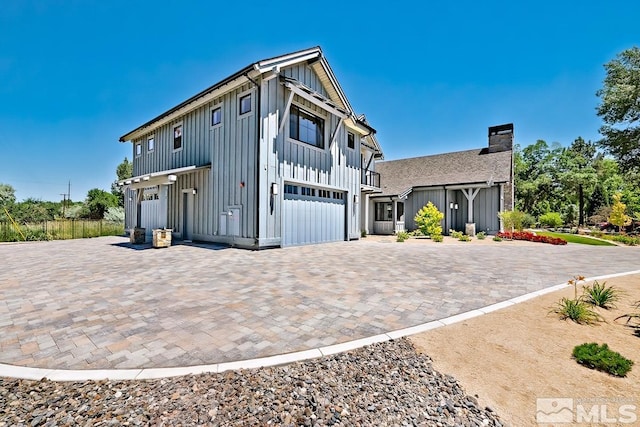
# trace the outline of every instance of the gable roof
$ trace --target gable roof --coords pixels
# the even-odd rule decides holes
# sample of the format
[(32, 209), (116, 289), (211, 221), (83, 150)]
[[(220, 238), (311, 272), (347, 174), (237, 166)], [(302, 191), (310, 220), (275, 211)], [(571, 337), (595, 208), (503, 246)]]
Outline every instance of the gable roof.
[[(372, 137), (376, 131), (367, 122), (356, 115), (337, 80), (320, 47), (315, 47), (302, 50), (271, 58), (261, 60), (245, 67), (217, 83), (207, 88), (183, 102), (124, 135), (118, 140), (122, 142), (131, 141), (178, 117), (203, 105), (234, 88), (251, 81), (258, 76), (269, 73), (273, 76), (277, 76), (281, 69), (302, 62), (307, 62), (316, 73), (332, 101), (347, 112), (348, 120), (352, 121), (353, 125), (365, 129)], [(373, 141), (376, 150), (382, 153), (381, 148), (375, 138), (369, 138)]]
[(468, 184), (510, 182), (511, 176), (512, 150), (493, 153), (489, 153), (487, 148), (441, 154), (381, 162), (376, 163), (376, 170), (381, 176), (381, 193), (376, 193), (371, 197), (386, 196), (395, 196), (405, 193), (411, 188)]

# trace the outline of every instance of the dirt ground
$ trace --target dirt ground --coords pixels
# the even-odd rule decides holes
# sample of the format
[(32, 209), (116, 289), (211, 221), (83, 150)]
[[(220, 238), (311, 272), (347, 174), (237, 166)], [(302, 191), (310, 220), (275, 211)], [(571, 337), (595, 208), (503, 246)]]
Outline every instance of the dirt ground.
[[(455, 376), (470, 395), (478, 395), (480, 404), (493, 408), (510, 426), (542, 426), (536, 422), (537, 398), (573, 398), (574, 421), (591, 419), (592, 423), (581, 423), (572, 425), (640, 425), (640, 338), (622, 321), (613, 322), (616, 317), (634, 311), (632, 303), (640, 300), (640, 274), (603, 280), (625, 292), (615, 309), (608, 311), (601, 309), (597, 310), (607, 321), (596, 326), (577, 325), (573, 322), (560, 320), (548, 312), (561, 297), (572, 298), (575, 290), (571, 287), (491, 313), (462, 322), (416, 335), (411, 338), (417, 349), (429, 355), (433, 360), (436, 369)], [(587, 342), (607, 343), (611, 349), (634, 361), (634, 366), (625, 378), (613, 377), (605, 373), (589, 369), (576, 363), (571, 356), (574, 346)], [(578, 405), (588, 412), (594, 410), (596, 416), (578, 417)]]

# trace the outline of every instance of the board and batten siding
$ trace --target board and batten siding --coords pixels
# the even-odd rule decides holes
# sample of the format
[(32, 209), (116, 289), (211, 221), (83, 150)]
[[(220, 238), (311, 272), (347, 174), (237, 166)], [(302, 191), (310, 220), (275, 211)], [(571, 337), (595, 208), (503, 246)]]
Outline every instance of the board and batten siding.
[[(276, 77), (261, 84), (262, 138), (260, 146), (260, 181), (263, 191), (260, 196), (260, 236), (261, 244), (280, 244), (283, 235), (282, 206), (284, 186), (286, 182), (302, 183), (319, 188), (329, 188), (345, 192), (348, 234), (349, 238), (359, 238), (359, 204), (354, 204), (354, 196), (360, 193), (360, 169), (359, 144), (353, 149), (347, 149), (347, 132), (351, 131), (359, 142), (362, 135), (353, 130), (348, 130), (343, 122), (340, 126), (334, 144), (330, 142), (340, 120), (340, 118), (295, 95), (293, 100), (295, 104), (324, 119), (325, 133), (325, 147), (321, 149), (289, 138), (289, 119), (287, 114), (280, 133), (280, 125), (290, 93)], [(308, 65), (297, 65), (282, 70), (283, 75), (294, 78), (320, 94), (328, 96), (318, 77)], [(271, 197), (270, 188), (274, 182), (282, 189), (277, 196)]]
[[(426, 190), (415, 190), (411, 193), (410, 193), (405, 202), (405, 228), (409, 230), (414, 230), (416, 227), (414, 220), (414, 218), (418, 211), (429, 202), (431, 202), (437, 207), (440, 212), (446, 213), (445, 208), (445, 189), (428, 189)], [(443, 232), (446, 226), (444, 219), (442, 222)]]

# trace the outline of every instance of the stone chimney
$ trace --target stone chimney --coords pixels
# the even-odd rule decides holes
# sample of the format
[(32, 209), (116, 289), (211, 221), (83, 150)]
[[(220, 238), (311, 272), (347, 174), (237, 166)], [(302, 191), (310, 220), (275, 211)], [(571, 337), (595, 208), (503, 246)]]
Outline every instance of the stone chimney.
[(512, 150), (513, 149), (514, 129), (514, 125), (511, 123), (507, 124), (489, 127), (488, 132), (489, 143), (488, 152), (493, 153)]

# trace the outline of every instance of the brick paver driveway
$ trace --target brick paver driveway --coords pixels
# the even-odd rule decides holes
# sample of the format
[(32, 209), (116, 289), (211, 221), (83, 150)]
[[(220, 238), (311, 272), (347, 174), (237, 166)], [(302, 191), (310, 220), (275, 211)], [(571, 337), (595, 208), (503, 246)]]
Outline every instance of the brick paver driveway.
[(637, 248), (572, 245), (558, 247), (549, 245), (506, 242), (482, 245), (468, 244), (440, 245), (429, 242), (391, 243), (368, 240), (254, 252), (206, 245), (193, 246), (177, 245), (167, 249), (132, 249), (124, 238), (109, 237), (96, 239), (0, 245), (0, 362), (25, 366), (49, 368), (139, 368), (185, 366), (232, 361), (277, 354), (329, 345), (403, 328), (464, 312), (564, 282), (575, 274), (591, 276), (635, 270), (640, 267), (640, 252)]

